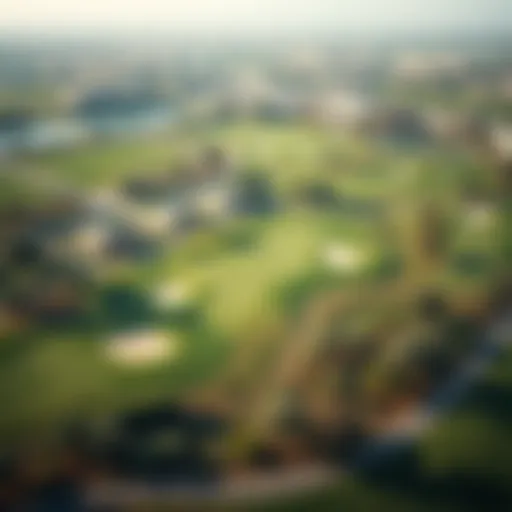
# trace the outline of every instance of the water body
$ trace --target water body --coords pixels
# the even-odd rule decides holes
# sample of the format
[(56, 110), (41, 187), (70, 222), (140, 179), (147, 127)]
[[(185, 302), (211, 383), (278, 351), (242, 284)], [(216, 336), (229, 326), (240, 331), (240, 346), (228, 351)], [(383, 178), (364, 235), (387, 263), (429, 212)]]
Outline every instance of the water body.
[(176, 120), (176, 114), (166, 105), (155, 105), (134, 111), (111, 113), (98, 113), (94, 115), (77, 115), (70, 117), (39, 120), (25, 123), (20, 126), (9, 129), (0, 129), (0, 156), (8, 156), (15, 153), (24, 152), (32, 152), (51, 149), (61, 149), (99, 138), (113, 138), (149, 134), (164, 130), (174, 124)]

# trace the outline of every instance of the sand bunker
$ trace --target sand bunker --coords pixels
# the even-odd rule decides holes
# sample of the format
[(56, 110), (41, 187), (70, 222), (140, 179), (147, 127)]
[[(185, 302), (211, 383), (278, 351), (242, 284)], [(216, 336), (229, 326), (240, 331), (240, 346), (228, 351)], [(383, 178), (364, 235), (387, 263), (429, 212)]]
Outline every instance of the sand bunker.
[(178, 341), (176, 337), (166, 332), (148, 329), (140, 329), (119, 333), (113, 336), (107, 343), (106, 352), (108, 359), (117, 364), (126, 366), (141, 367), (149, 366), (173, 359), (178, 355)]
[(323, 259), (326, 265), (333, 270), (354, 271), (360, 268), (365, 263), (365, 255), (359, 250), (349, 245), (338, 243), (334, 244), (331, 244), (326, 247), (323, 254)]
[(157, 306), (161, 308), (178, 308), (187, 305), (191, 300), (190, 288), (183, 283), (179, 282), (172, 282), (157, 288), (154, 294), (154, 299)]
[(480, 229), (485, 229), (490, 228), (493, 224), (495, 220), (495, 212), (491, 206), (481, 205), (470, 207), (470, 209), (467, 212), (466, 217), (469, 228)]

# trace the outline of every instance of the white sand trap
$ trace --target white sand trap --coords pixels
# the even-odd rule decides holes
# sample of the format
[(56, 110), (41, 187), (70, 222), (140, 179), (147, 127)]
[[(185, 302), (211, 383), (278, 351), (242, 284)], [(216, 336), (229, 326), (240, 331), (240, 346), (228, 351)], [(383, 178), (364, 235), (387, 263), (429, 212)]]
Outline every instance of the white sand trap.
[(323, 259), (326, 265), (333, 270), (352, 271), (358, 270), (364, 263), (366, 259), (364, 254), (359, 250), (352, 246), (339, 243), (331, 244), (326, 247), (323, 254)]
[(224, 190), (220, 189), (213, 189), (202, 192), (197, 199), (197, 206), (200, 211), (205, 215), (219, 215), (225, 212), (227, 205), (228, 201), (227, 194)]
[(480, 229), (485, 229), (490, 227), (493, 225), (495, 218), (495, 212), (491, 206), (481, 205), (470, 207), (467, 213), (467, 220), (469, 228)]
[(162, 331), (147, 329), (136, 330), (119, 333), (112, 337), (107, 344), (106, 351), (108, 359), (120, 365), (135, 367), (142, 367), (149, 366), (173, 359), (178, 355), (178, 341), (174, 336)]
[(157, 306), (161, 308), (178, 308), (187, 305), (191, 299), (191, 293), (190, 288), (185, 283), (179, 282), (171, 282), (155, 289), (154, 299)]

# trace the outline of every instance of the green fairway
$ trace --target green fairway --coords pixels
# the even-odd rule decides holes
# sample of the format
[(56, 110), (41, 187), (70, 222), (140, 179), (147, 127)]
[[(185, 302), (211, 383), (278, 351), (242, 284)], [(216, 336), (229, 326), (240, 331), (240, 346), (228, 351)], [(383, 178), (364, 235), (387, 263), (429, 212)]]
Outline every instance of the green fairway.
[(0, 361), (0, 379), (3, 410), (0, 419), (0, 432), (4, 439), (10, 439), (36, 427), (41, 430), (42, 434), (84, 415), (116, 411), (131, 405), (179, 396), (180, 392), (202, 383), (213, 377), (227, 355), (226, 346), (211, 332), (198, 329), (175, 331), (180, 340), (180, 357), (149, 368), (124, 368), (109, 359), (105, 349), (108, 342), (114, 333), (104, 332), (86, 336), (78, 334), (40, 336), (29, 345), (9, 356), (4, 353)]
[(64, 180), (64, 182), (81, 187), (87, 187), (115, 185), (121, 178), (135, 174), (144, 174), (168, 168), (173, 161), (172, 136), (169, 132), (155, 137), (130, 140), (106, 140), (102, 142), (93, 142), (81, 147), (71, 148), (56, 152), (50, 152), (33, 157), (27, 157), (26, 161), (29, 165), (42, 169), (50, 176)]
[[(436, 176), (437, 164), (444, 161), (441, 153), (429, 156), (421, 173), (418, 156), (394, 154), (360, 137), (304, 125), (278, 125), (240, 123), (218, 127), (202, 134), (167, 133), (151, 138), (128, 141), (110, 141), (38, 156), (32, 161), (49, 176), (81, 188), (116, 187), (124, 177), (171, 170), (178, 156), (217, 143), (233, 156), (236, 172), (253, 168), (268, 176), (284, 208), (272, 217), (234, 217), (218, 228), (200, 228), (165, 250), (164, 255), (149, 263), (130, 264), (115, 273), (109, 271), (105, 288), (119, 281), (140, 296), (119, 312), (106, 313), (94, 333), (42, 334), (9, 356), (10, 343), (0, 357), (0, 386), (9, 402), (0, 420), (0, 430), (12, 431), (13, 426), (50, 425), (85, 411), (113, 410), (134, 403), (169, 396), (179, 396), (194, 387), (214, 380), (243, 343), (264, 337), (273, 326), (287, 327), (291, 310), (321, 290), (353, 278), (372, 279), (371, 268), (384, 255), (398, 255), (403, 248), (397, 233), (390, 231), (386, 213), (394, 205), (412, 204), (425, 195), (440, 198), (454, 210), (461, 207), (457, 191), (462, 163), (453, 173), (448, 162)], [(116, 330), (122, 330), (123, 323), (148, 324), (176, 334), (180, 340), (180, 357), (148, 369), (119, 368), (105, 357), (105, 343)], [(442, 271), (444, 281), (458, 284), (472, 274), (485, 281), (489, 269), (492, 246), (492, 227), (478, 220), (472, 227), (459, 220), (451, 245), (452, 262)], [(340, 194), (341, 204), (333, 209), (297, 206), (295, 191), (314, 182), (323, 184)], [(178, 288), (188, 301), (184, 312), (156, 305), (162, 293), (172, 296)], [(368, 205), (385, 206), (381, 213), (364, 213)]]
[[(208, 298), (206, 309), (208, 320), (223, 331), (233, 334), (243, 333), (250, 326), (263, 326), (282, 314), (282, 304), (278, 303), (279, 292), (287, 283), (315, 271), (325, 268), (324, 253), (328, 246), (334, 244), (347, 244), (360, 250), (370, 260), (376, 249), (372, 235), (374, 226), (352, 224), (335, 215), (295, 214), (266, 221), (258, 228), (261, 233), (255, 246), (241, 252), (220, 252), (203, 261), (185, 261), (170, 265), (169, 278), (185, 282), (193, 289), (202, 291)], [(174, 256), (179, 261), (179, 251)]]
[(362, 139), (311, 126), (291, 125), (271, 125), (262, 123), (246, 124), (238, 123), (211, 130), (207, 133), (181, 132), (167, 132), (148, 138), (135, 138), (131, 140), (114, 140), (94, 141), (82, 146), (25, 158), (25, 163), (43, 170), (51, 176), (64, 180), (68, 183), (88, 187), (114, 185), (126, 176), (145, 175), (164, 170), (172, 172), (172, 165), (178, 155), (187, 155), (209, 144), (218, 144), (233, 155), (236, 168), (256, 167), (269, 174), (279, 188), (285, 188), (308, 179), (326, 176), (335, 186), (337, 181), (347, 181), (347, 175), (354, 181), (356, 189), (361, 189), (361, 173), (368, 183), (371, 174), (382, 187), (382, 169), (386, 166), (379, 151)]

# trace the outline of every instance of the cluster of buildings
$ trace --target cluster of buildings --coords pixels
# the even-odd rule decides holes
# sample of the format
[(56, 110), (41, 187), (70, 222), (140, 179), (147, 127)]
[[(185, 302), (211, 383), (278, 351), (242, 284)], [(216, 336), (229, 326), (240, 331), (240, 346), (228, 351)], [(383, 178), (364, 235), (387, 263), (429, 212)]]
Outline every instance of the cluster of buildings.
[(73, 312), (85, 312), (87, 300), (94, 281), (118, 262), (149, 260), (167, 246), (178, 242), (180, 238), (195, 229), (199, 224), (217, 222), (229, 216), (233, 191), (232, 166), (224, 152), (217, 148), (208, 148), (186, 169), (126, 180), (118, 189), (106, 191), (90, 196), (53, 197), (38, 205), (5, 209), (0, 220), (5, 229), (1, 229), (3, 248), (0, 261), (1, 279), (5, 281), (0, 298), (0, 318), (6, 330), (24, 319), (28, 325), (35, 325), (38, 317), (43, 322), (53, 317), (74, 318)]

